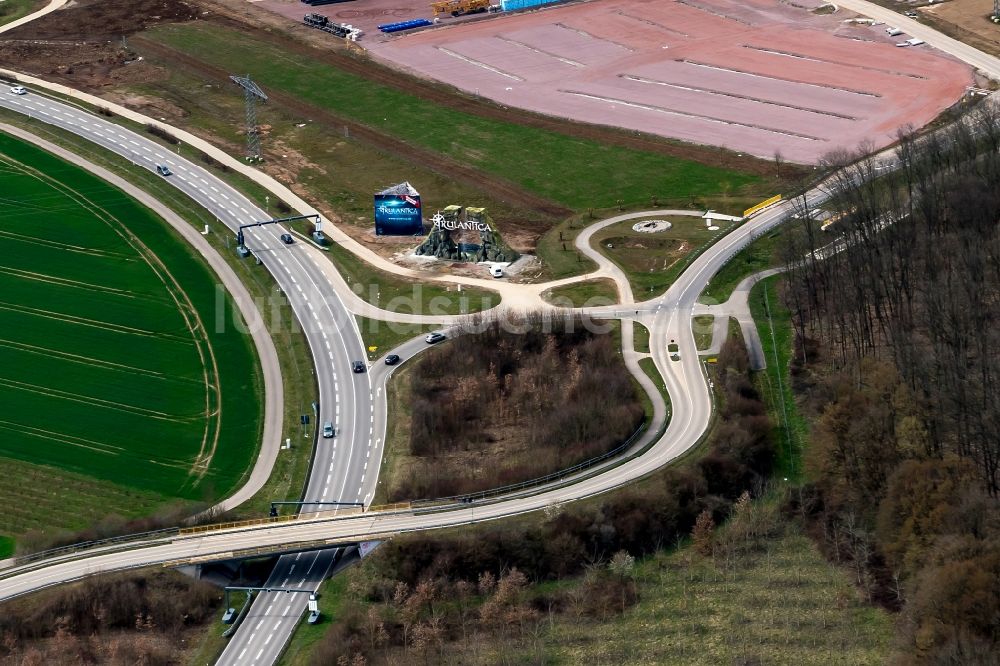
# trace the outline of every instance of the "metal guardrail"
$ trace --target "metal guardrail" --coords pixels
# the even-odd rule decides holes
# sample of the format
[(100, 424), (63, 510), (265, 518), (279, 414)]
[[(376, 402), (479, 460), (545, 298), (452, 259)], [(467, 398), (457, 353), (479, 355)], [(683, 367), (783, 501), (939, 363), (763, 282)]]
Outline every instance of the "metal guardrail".
[(212, 524), (183, 528), (178, 531), (178, 535), (187, 535), (200, 533), (217, 530), (261, 525), (272, 523), (280, 523), (298, 520), (298, 516), (294, 515), (290, 515), (246, 520)]
[(412, 504), (420, 504), (426, 506), (440, 503), (459, 502), (469, 502), (479, 499), (501, 495), (555, 481), (592, 467), (618, 455), (629, 449), (632, 445), (646, 430), (646, 425), (644, 422), (626, 441), (610, 451), (567, 468), (562, 469), (544, 476), (517, 483), (473, 493), (438, 498), (413, 500)]
[[(301, 513), (296, 515), (270, 517), (211, 524), (179, 529), (178, 535), (183, 536), (202, 533), (211, 531), (290, 522), (301, 520), (310, 520)], [(346, 508), (342, 507), (335, 510), (338, 516), (345, 515), (352, 515), (374, 511), (385, 511), (411, 508), (409, 502), (373, 506), (366, 510), (361, 506)], [(329, 512), (306, 512), (310, 516)]]
[(395, 511), (402, 510), (407, 510), (412, 508), (412, 503), (408, 501), (404, 502), (401, 502), (371, 506), (366, 509), (366, 513), (375, 512)]
[(35, 561), (72, 553), (82, 550), (125, 543), (153, 538), (171, 536), (179, 533), (179, 528), (163, 528), (163, 529), (140, 533), (136, 533), (103, 539), (80, 542), (11, 558), (14, 566), (28, 564)]

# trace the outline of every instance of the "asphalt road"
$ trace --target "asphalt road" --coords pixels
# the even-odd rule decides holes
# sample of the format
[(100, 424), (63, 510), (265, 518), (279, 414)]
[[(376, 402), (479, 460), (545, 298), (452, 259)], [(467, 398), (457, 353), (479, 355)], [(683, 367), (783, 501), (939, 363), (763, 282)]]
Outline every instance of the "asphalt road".
[[(571, 485), (513, 499), (457, 507), (430, 512), (403, 511), (329, 517), (188, 535), (119, 551), (105, 551), (93, 557), (8, 570), (0, 581), (0, 599), (97, 572), (193, 558), (213, 553), (231, 553), (242, 549), (293, 543), (340, 543), (363, 537), (450, 526), (514, 515), (612, 490), (661, 467), (697, 444), (708, 425), (713, 407), (690, 327), (690, 309), (709, 278), (724, 262), (757, 235), (780, 223), (789, 211), (786, 204), (764, 212), (700, 255), (662, 298), (636, 306), (652, 328), (653, 357), (665, 381), (673, 406), (673, 417), (665, 431), (647, 453), (614, 468)], [(666, 345), (672, 339), (680, 345), (680, 361), (669, 360)], [(826, 196), (818, 191), (811, 196), (815, 202)]]
[[(758, 215), (697, 258), (662, 298), (632, 306), (636, 317), (651, 327), (652, 355), (671, 396), (674, 414), (665, 432), (646, 454), (570, 486), (558, 487), (538, 494), (433, 512), (394, 512), (315, 519), (249, 528), (223, 530), (120, 548), (108, 548), (88, 557), (35, 564), (2, 571), (0, 599), (96, 573), (277, 544), (326, 542), (335, 543), (368, 536), (444, 527), (504, 517), (611, 490), (657, 469), (695, 445), (708, 425), (712, 407), (709, 392), (699, 364), (689, 320), (697, 297), (713, 273), (753, 237), (780, 223), (789, 211), (782, 205)], [(293, 255), (295, 249), (278, 247), (272, 233), (269, 246), (257, 245), (268, 241), (268, 231), (249, 242), (282, 283), (282, 270), (302, 274), (307, 286), (301, 298), (285, 288), (304, 323), (315, 315), (317, 329), (337, 330), (336, 309), (324, 303), (306, 312), (308, 294), (322, 295), (318, 273), (304, 268), (309, 263)], [(893, 24), (997, 78), (1000, 74), (1000, 61), (897, 14), (862, 0), (843, 0), (838, 4)], [(278, 631), (293, 615), (293, 608), (273, 599), (259, 619), (244, 626), (258, 636), (236, 660), (259, 660), (277, 654)], [(329, 365), (323, 360), (324, 342), (306, 325), (319, 368), (322, 406), (329, 414), (330, 379), (326, 374), (348, 369), (331, 357)], [(45, 119), (94, 135), (98, 143), (116, 149), (133, 150), (118, 141), (126, 136), (105, 136), (90, 131), (101, 125), (88, 116), (85, 122), (64, 111)], [(384, 425), (384, 379), (377, 383), (378, 399), (369, 391), (367, 400), (370, 435), (365, 452), (380, 445), (379, 427)], [(333, 488), (346, 489), (363, 478), (355, 471), (361, 458), (341, 464), (343, 456), (333, 455), (338, 476), (330, 479)], [(214, 204), (228, 225), (238, 219), (265, 219), (259, 210), (216, 200)], [(131, 158), (150, 169), (152, 160), (171, 162), (163, 149), (147, 141), (145, 148)], [(342, 431), (340, 440), (359, 437), (365, 422), (364, 396), (352, 396), (359, 429), (351, 433)], [(211, 193), (194, 182), (192, 197), (211, 208)], [(670, 340), (680, 345), (679, 361), (670, 360), (665, 349)], [(345, 240), (345, 246), (380, 265), (380, 259)], [(358, 497), (375, 484), (370, 473), (359, 485)], [(325, 562), (314, 559), (307, 586)], [(309, 489), (323, 474), (322, 464), (315, 465)], [(348, 332), (334, 354), (348, 353)], [(814, 206), (826, 197), (816, 190), (809, 195)], [(619, 306), (601, 309), (608, 316), (624, 309)], [(211, 191), (214, 180), (208, 173), (202, 181)], [(196, 174), (180, 170), (181, 182)], [(292, 259), (293, 271), (279, 259)], [(301, 571), (297, 563), (295, 572), (288, 566), (289, 577)], [(370, 454), (376, 461), (381, 454), (378, 448)], [(371, 404), (380, 404), (377, 415)], [(0, 105), (12, 106), (6, 98)]]
[[(335, 422), (337, 434), (333, 439), (318, 438), (304, 501), (367, 502), (373, 493), (381, 451), (373, 446), (383, 435), (376, 435), (371, 381), (367, 373), (352, 373), (351, 362), (367, 358), (356, 322), (323, 274), (323, 269), (301, 243), (285, 245), (278, 236), (287, 230), (277, 224), (246, 231), (246, 244), (274, 276), (302, 326), (312, 353), (320, 396), (319, 415), (311, 414), (310, 438), (305, 441), (299, 432), (286, 433), (297, 447), (310, 442), (323, 421)], [(265, 220), (271, 217), (210, 172), (143, 136), (74, 107), (33, 93), (21, 96), (0, 92), (0, 105), (73, 132), (155, 173), (156, 164), (166, 164), (174, 173), (165, 180), (216, 216), (220, 223), (211, 232), (228, 234), (242, 224)], [(307, 594), (290, 594), (279, 601), (276, 593), (266, 593), (256, 599), (246, 620), (230, 642), (219, 663), (273, 663), (293, 631), (307, 604)], [(335, 553), (324, 551), (280, 558), (267, 585), (316, 590), (329, 568)], [(249, 324), (266, 326), (271, 323), (263, 320)], [(240, 657), (244, 652), (254, 656), (248, 659)], [(384, 432), (385, 418), (378, 423)]]

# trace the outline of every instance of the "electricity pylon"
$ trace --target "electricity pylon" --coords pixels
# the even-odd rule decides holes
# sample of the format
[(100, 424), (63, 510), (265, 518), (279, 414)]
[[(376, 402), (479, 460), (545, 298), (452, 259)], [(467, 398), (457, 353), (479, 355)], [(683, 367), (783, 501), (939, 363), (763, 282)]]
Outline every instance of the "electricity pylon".
[(257, 160), (261, 158), (260, 139), (256, 116), (256, 105), (267, 101), (267, 96), (259, 86), (251, 80), (249, 76), (243, 77), (233, 75), (229, 78), (243, 89), (245, 101), (245, 113), (247, 148), (247, 158)]

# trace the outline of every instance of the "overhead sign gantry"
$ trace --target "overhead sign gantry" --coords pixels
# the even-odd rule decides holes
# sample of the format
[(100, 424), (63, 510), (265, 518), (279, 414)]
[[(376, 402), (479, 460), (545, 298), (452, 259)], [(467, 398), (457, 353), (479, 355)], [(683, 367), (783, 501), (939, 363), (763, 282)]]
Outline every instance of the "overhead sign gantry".
[(247, 256), (250, 252), (245, 246), (245, 237), (244, 230), (248, 228), (264, 226), (265, 225), (282, 223), (308, 219), (312, 220), (318, 231), (321, 224), (320, 216), (317, 214), (303, 215), (282, 218), (277, 218), (269, 220), (249, 223), (240, 225), (237, 232), (237, 252), (242, 256)]

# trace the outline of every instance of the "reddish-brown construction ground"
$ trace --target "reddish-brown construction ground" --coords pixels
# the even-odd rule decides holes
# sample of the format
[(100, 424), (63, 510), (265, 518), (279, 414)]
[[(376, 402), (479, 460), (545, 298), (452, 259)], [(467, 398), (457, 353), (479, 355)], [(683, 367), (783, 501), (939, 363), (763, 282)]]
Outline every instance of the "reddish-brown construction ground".
[[(854, 15), (813, 13), (806, 7), (765, 0), (603, 0), (461, 22), (390, 38), (370, 30), (378, 23), (429, 15), (415, 0), (360, 0), (317, 8), (338, 20), (351, 21), (369, 31), (361, 42), (378, 58), (508, 105), (577, 120), (618, 126), (703, 144), (718, 145), (766, 158), (779, 152), (784, 159), (809, 164), (835, 148), (853, 148), (865, 140), (881, 146), (890, 143), (900, 125), (924, 125), (959, 98), (973, 80), (970, 68), (925, 46), (898, 48), (882, 26), (862, 26), (843, 22)], [(302, 4), (267, 0), (259, 4), (287, 13), (302, 13)]]

